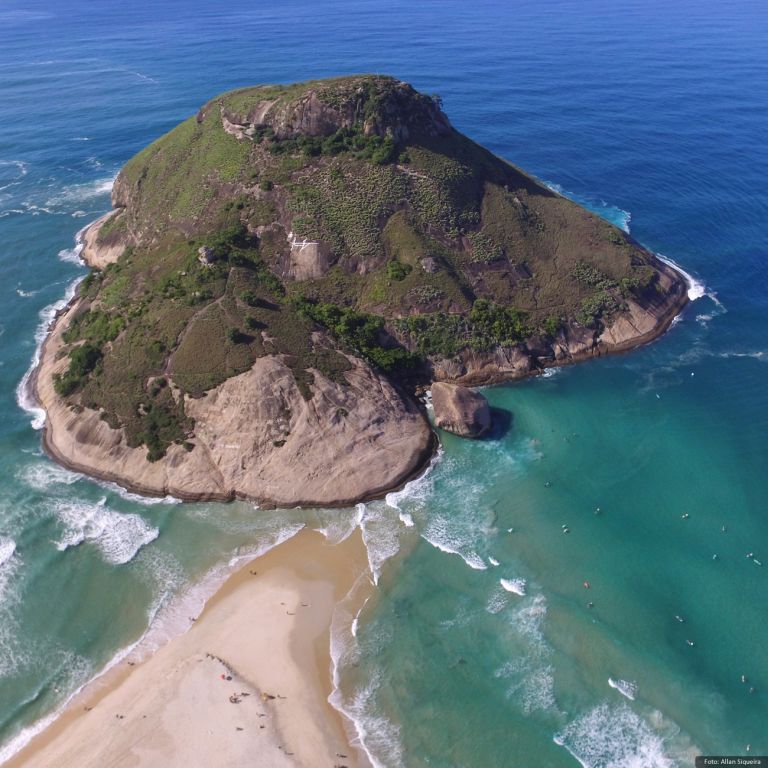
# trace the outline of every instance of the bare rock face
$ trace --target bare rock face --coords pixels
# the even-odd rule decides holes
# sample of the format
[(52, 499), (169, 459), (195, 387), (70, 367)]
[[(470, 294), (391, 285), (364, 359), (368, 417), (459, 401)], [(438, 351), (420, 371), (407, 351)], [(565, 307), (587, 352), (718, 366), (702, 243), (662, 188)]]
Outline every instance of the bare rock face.
[(486, 434), (491, 429), (491, 418), (490, 409), (487, 401), (483, 395), (465, 387), (444, 382), (435, 382), (432, 386), (432, 401), (435, 417), (435, 424), (439, 427), (459, 436), (473, 438), (479, 438)]
[(402, 483), (420, 468), (431, 453), (433, 441), (429, 424), (417, 408), (365, 362), (351, 356), (346, 387), (325, 377), (318, 371), (313, 371), (312, 397), (307, 400), (299, 390), (292, 373), (280, 356), (260, 357), (249, 371), (232, 377), (200, 399), (184, 396), (186, 412), (194, 418), (196, 427), (191, 450), (175, 443), (159, 461), (147, 462), (145, 447), (129, 447), (122, 429), (112, 429), (97, 410), (70, 407), (54, 390), (54, 375), (65, 371), (69, 359), (59, 354), (64, 345), (61, 335), (82, 306), (77, 300), (57, 320), (43, 348), (40, 365), (32, 381), (36, 398), (46, 412), (44, 441), (47, 452), (70, 469), (115, 482), (139, 493), (173, 496), (189, 500), (244, 498), (280, 506), (309, 505), (347, 505), (374, 497)]
[[(364, 76), (333, 80), (307, 85), (306, 93), (295, 99), (258, 100), (259, 88), (253, 89), (254, 104), (245, 115), (220, 111), (225, 131), (237, 136), (250, 135), (256, 125), (270, 125), (280, 139), (301, 135), (310, 136), (328, 136), (341, 127), (350, 127), (362, 121), (366, 134), (390, 135), (401, 141), (407, 140), (414, 130), (434, 136), (447, 135), (451, 130), (449, 121), (435, 100), (416, 91), (409, 84), (384, 76), (376, 77)], [(198, 121), (204, 120), (210, 109), (210, 103), (201, 109)], [(265, 85), (265, 93), (272, 93), (273, 89)]]

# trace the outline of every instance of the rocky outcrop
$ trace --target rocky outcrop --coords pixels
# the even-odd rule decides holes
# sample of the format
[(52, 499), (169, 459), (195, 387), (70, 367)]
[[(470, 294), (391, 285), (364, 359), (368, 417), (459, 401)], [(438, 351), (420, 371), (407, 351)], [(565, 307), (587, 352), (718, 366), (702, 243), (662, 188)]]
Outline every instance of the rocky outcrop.
[(431, 389), (433, 407), (436, 426), (459, 436), (471, 438), (480, 438), (491, 430), (491, 414), (489, 404), (483, 395), (465, 387), (444, 382), (435, 382)]
[(118, 215), (121, 211), (111, 211), (90, 224), (81, 234), (83, 247), (80, 255), (84, 262), (89, 266), (96, 269), (104, 269), (110, 264), (116, 262), (125, 249), (128, 240), (121, 237), (114, 237), (109, 244), (97, 243), (100, 230), (105, 224)]
[[(407, 83), (388, 77), (361, 76), (309, 83), (300, 98), (281, 99), (279, 89), (275, 98), (275, 87), (263, 86), (264, 100), (259, 100), (259, 88), (252, 89), (253, 103), (247, 112), (239, 114), (225, 108), (221, 109), (222, 125), (227, 132), (240, 137), (253, 135), (256, 127), (265, 125), (271, 127), (279, 139), (297, 136), (327, 136), (344, 127), (351, 127), (362, 122), (367, 134), (390, 135), (399, 141), (407, 141), (415, 132), (435, 136), (448, 134), (451, 130), (450, 123), (436, 100), (419, 93)], [(210, 114), (212, 103), (199, 110), (198, 121), (204, 120)]]
[(417, 472), (431, 454), (433, 440), (428, 424), (419, 410), (363, 362), (352, 357), (353, 368), (345, 374), (348, 384), (343, 387), (314, 370), (313, 398), (305, 401), (290, 370), (279, 357), (263, 357), (247, 372), (231, 378), (202, 398), (185, 397), (186, 412), (196, 420), (192, 449), (173, 444), (162, 459), (149, 463), (146, 448), (128, 447), (121, 429), (112, 429), (96, 410), (71, 407), (54, 392), (53, 375), (66, 369), (67, 357), (58, 357), (63, 329), (78, 310), (77, 301), (58, 320), (44, 346), (41, 362), (33, 381), (37, 398), (47, 415), (43, 442), (48, 453), (70, 469), (115, 482), (135, 492), (196, 500), (244, 498), (280, 506), (311, 505), (347, 505), (370, 498), (396, 487)]
[[(364, 362), (351, 356), (352, 369), (345, 373), (346, 387), (314, 371), (311, 400), (304, 399), (289, 368), (279, 356), (262, 356), (250, 370), (231, 378), (202, 398), (185, 397), (185, 412), (195, 420), (195, 435), (188, 447), (173, 444), (161, 460), (148, 462), (146, 447), (129, 447), (122, 430), (110, 428), (100, 411), (71, 406), (54, 391), (54, 376), (68, 368), (68, 357), (59, 354), (64, 346), (62, 334), (83, 306), (77, 298), (57, 318), (41, 351), (41, 361), (31, 380), (34, 395), (46, 413), (44, 447), (52, 457), (73, 470), (114, 482), (133, 491), (151, 495), (170, 495), (187, 500), (202, 500), (244, 498), (271, 505), (347, 505), (374, 497), (402, 484), (422, 467), (432, 453), (434, 438), (421, 411)], [(109, 214), (90, 225), (81, 235), (84, 246), (81, 255), (89, 266), (102, 269), (120, 255), (98, 243), (99, 228), (109, 219)]]
[(543, 372), (546, 368), (574, 363), (591, 358), (624, 352), (650, 342), (662, 335), (688, 302), (687, 284), (683, 276), (666, 263), (656, 260), (655, 266), (659, 273), (659, 289), (641, 300), (631, 299), (626, 302), (626, 310), (618, 313), (596, 328), (585, 327), (572, 322), (560, 329), (555, 338), (535, 337), (513, 347), (501, 347), (488, 352), (466, 349), (451, 359), (433, 361), (432, 374), (435, 381), (447, 381), (469, 386), (482, 386), (520, 379)]
[[(282, 86), (262, 86), (225, 93), (128, 162), (115, 181), (112, 198), (116, 210), (83, 231), (83, 260), (104, 273), (86, 284), (87, 301), (75, 301), (49, 334), (36, 380), (37, 396), (48, 414), (45, 448), (66, 465), (140, 491), (192, 499), (241, 497), (277, 504), (346, 504), (386, 492), (420, 469), (434, 442), (422, 413), (399, 387), (420, 388), (432, 383), (438, 426), (475, 438), (490, 429), (490, 411), (483, 397), (461, 387), (499, 383), (540, 373), (546, 368), (630, 349), (662, 335), (688, 300), (684, 277), (607, 222), (562, 197), (452, 129), (437, 99), (389, 76), (356, 76)], [(78, 312), (82, 313), (64, 345), (61, 334)], [(54, 375), (67, 370), (67, 374), (53, 390)]]

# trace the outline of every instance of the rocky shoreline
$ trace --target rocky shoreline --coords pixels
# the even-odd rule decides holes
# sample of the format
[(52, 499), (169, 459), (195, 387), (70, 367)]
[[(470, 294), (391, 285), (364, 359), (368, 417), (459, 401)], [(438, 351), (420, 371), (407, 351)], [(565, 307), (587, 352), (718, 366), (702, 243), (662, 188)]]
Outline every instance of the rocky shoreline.
[[(111, 429), (98, 412), (70, 407), (53, 390), (53, 375), (65, 368), (62, 334), (68, 319), (78, 311), (81, 300), (77, 294), (55, 317), (40, 352), (40, 362), (29, 378), (30, 393), (46, 414), (42, 447), (51, 458), (69, 469), (116, 484), (140, 495), (171, 496), (186, 501), (229, 501), (240, 497), (263, 506), (344, 506), (380, 498), (422, 473), (436, 451), (438, 439), (418, 404), (361, 361), (351, 357), (354, 368), (346, 374), (348, 386), (343, 388), (316, 373), (315, 396), (307, 403), (298, 391), (289, 370), (275, 357), (260, 358), (250, 371), (231, 378), (203, 398), (186, 398), (185, 406), (196, 421), (194, 451), (174, 444), (161, 461), (147, 462), (145, 449), (128, 447), (121, 430)], [(689, 301), (682, 276), (669, 265), (658, 261), (665, 298), (650, 309), (631, 303), (627, 314), (599, 334), (564, 328), (550, 349), (533, 350), (525, 346), (490, 354), (466, 353), (460, 360), (434, 366), (434, 380), (467, 386), (486, 386), (539, 375), (547, 368), (628, 351), (662, 336)], [(106, 214), (81, 232), (85, 264), (100, 270), (118, 258), (123, 249), (114, 244), (103, 250), (95, 243), (99, 229), (113, 214)]]
[[(191, 452), (175, 444), (161, 461), (147, 462), (145, 449), (128, 447), (121, 430), (111, 429), (98, 412), (70, 407), (53, 390), (53, 376), (65, 368), (62, 333), (81, 305), (77, 295), (55, 317), (40, 351), (40, 362), (29, 378), (30, 394), (46, 414), (42, 443), (47, 454), (68, 469), (119, 485), (129, 491), (148, 496), (171, 496), (186, 501), (229, 501), (240, 498), (265, 506), (346, 506), (384, 496), (420, 474), (434, 455), (438, 442), (419, 406), (400, 395), (388, 382), (358, 360), (347, 374), (347, 391), (316, 373), (316, 396), (308, 405), (299, 393), (289, 369), (276, 358), (262, 358), (251, 371), (231, 379), (204, 398), (186, 400), (197, 425), (195, 431), (206, 435)], [(82, 231), (82, 258), (89, 267), (102, 268), (119, 256), (114, 246), (108, 256), (94, 244), (98, 230), (110, 216), (102, 217)], [(248, 477), (245, 455), (256, 462), (256, 472)], [(380, 470), (374, 478), (369, 472), (373, 460)], [(238, 444), (221, 444), (228, 437), (239, 440)], [(226, 449), (215, 455), (212, 445)]]

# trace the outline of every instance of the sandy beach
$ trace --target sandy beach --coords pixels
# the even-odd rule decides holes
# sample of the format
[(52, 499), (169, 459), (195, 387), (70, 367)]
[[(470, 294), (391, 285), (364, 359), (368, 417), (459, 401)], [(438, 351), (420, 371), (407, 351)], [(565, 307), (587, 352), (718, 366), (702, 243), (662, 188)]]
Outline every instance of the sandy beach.
[(233, 574), (209, 601), (188, 632), (172, 640), (140, 664), (127, 660), (79, 693), (59, 718), (7, 763), (7, 768), (58, 768), (189, 767), (293, 766), (338, 768), (369, 765), (364, 756), (349, 745), (342, 716), (327, 701), (332, 688), (329, 630), (334, 607), (367, 571), (366, 553), (358, 531), (343, 543), (329, 546), (321, 534), (306, 530)]

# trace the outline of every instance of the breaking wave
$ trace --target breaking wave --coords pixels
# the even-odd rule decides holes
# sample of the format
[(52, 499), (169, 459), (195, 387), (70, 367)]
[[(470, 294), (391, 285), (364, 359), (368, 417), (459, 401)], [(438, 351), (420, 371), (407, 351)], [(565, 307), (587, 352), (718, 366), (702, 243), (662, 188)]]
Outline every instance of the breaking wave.
[(527, 593), (527, 583), (525, 579), (519, 578), (514, 579), (500, 579), (501, 586), (507, 591), (520, 596), (525, 596)]
[[(30, 425), (37, 430), (42, 429), (45, 423), (45, 411), (40, 408), (30, 390), (30, 381), (36, 368), (39, 364), (43, 345), (57, 316), (73, 300), (78, 285), (83, 277), (77, 277), (66, 288), (64, 297), (58, 301), (42, 309), (39, 314), (40, 322), (35, 333), (35, 350), (29, 367), (16, 388), (16, 397), (18, 405), (33, 417)], [(74, 248), (59, 251), (59, 258), (81, 264), (80, 255), (84, 246), (83, 239), (84, 227), (76, 233)]]
[(630, 232), (630, 224), (632, 216), (630, 212), (610, 204), (603, 200), (598, 200), (585, 196), (577, 195), (566, 190), (559, 184), (547, 181), (543, 181), (546, 187), (560, 195), (569, 199), (579, 204), (628, 233)]
[(573, 721), (554, 737), (554, 741), (568, 750), (584, 768), (674, 768), (675, 764), (665, 751), (665, 737), (625, 704), (614, 707), (603, 703)]
[(610, 687), (617, 690), (628, 699), (634, 701), (636, 697), (638, 688), (636, 683), (620, 679), (608, 678), (608, 683)]
[(110, 194), (115, 180), (115, 175), (85, 183), (72, 184), (65, 187), (57, 194), (49, 198), (45, 203), (46, 208), (66, 207), (69, 208), (75, 203), (81, 203)]
[(18, 557), (16, 554), (16, 543), (13, 539), (5, 537), (0, 537), (0, 602), (4, 601), (7, 586), (16, 570), (18, 562)]
[(105, 561), (117, 565), (128, 563), (134, 558), (140, 549), (156, 539), (160, 530), (150, 525), (140, 515), (121, 513), (106, 507), (106, 497), (96, 503), (77, 501), (57, 501), (54, 505), (54, 513), (64, 527), (64, 532), (55, 546), (61, 551), (78, 546), (85, 542), (92, 542), (97, 546)]

